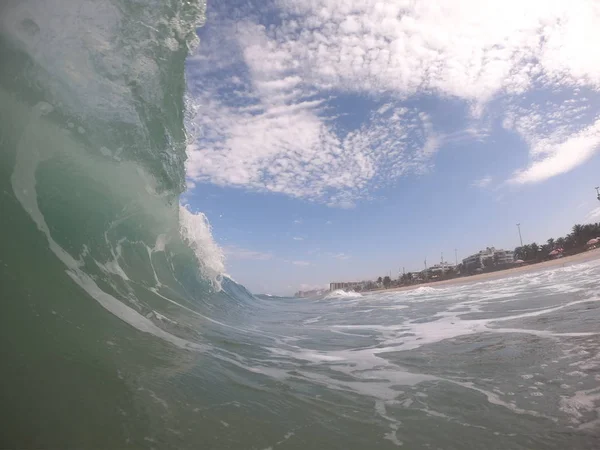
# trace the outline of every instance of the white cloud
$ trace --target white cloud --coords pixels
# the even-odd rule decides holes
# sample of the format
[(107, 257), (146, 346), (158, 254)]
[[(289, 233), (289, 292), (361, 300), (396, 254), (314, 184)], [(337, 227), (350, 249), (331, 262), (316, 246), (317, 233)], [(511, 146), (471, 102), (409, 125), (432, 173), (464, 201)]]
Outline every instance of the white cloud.
[(225, 255), (228, 260), (269, 260), (273, 258), (272, 254), (267, 252), (263, 252), (251, 250), (235, 246), (226, 246), (222, 248)]
[(570, 171), (589, 160), (600, 148), (600, 118), (592, 108), (587, 100), (575, 98), (558, 103), (546, 102), (542, 105), (535, 103), (509, 111), (504, 122), (505, 128), (512, 129), (518, 132), (529, 145), (531, 162), (527, 168), (517, 171), (509, 182), (519, 184), (536, 183)]
[(302, 220), (297, 220), (299, 219), (295, 220), (292, 222), (295, 224), (301, 224), (303, 223)]
[(537, 0), (523, 0), (490, 1), (468, 0), (437, 2), (422, 2), (383, 0), (375, 4), (361, 0), (279, 0), (278, 5), (289, 15), (280, 26), (269, 29), (269, 46), (249, 49), (248, 60), (268, 70), (287, 70), (311, 81), (314, 85), (325, 88), (333, 87), (356, 91), (389, 91), (410, 94), (420, 91), (433, 91), (479, 102), (487, 100), (500, 91), (522, 93), (541, 77), (550, 82), (568, 81), (574, 83), (600, 85), (600, 56), (590, 49), (590, 43), (600, 41), (600, 9), (594, 0), (572, 2)]
[(273, 105), (273, 99), (269, 96), (251, 112), (227, 106), (215, 99), (205, 98), (204, 106), (198, 108), (195, 124), (205, 134), (188, 148), (187, 175), (192, 180), (280, 193), (343, 207), (352, 206), (355, 200), (368, 196), (368, 191), (407, 173), (423, 171), (437, 146), (427, 114), (404, 108), (396, 108), (383, 115), (374, 114), (366, 124), (358, 129), (339, 135), (313, 102)]
[(490, 176), (485, 176), (481, 178), (476, 180), (472, 183), (472, 186), (475, 187), (482, 189), (486, 188), (490, 186), (493, 180), (494, 179)]
[(548, 155), (532, 163), (530, 167), (515, 174), (513, 181), (517, 183), (535, 183), (572, 170), (586, 161), (600, 148), (600, 121), (577, 135), (569, 137), (566, 141), (556, 143)]
[(306, 261), (299, 260), (295, 261), (292, 261), (291, 263), (297, 266), (309, 266), (310, 264), (310, 262)]
[(592, 222), (598, 220), (600, 220), (600, 207), (597, 207), (590, 211), (586, 217), (585, 221), (588, 222)]
[[(233, 22), (226, 20), (214, 28), (219, 35), (208, 40), (189, 64), (197, 112), (192, 128), (197, 143), (189, 146), (187, 168), (189, 180), (277, 193), (349, 208), (359, 199), (370, 198), (373, 191), (407, 174), (426, 172), (439, 147), (467, 139), (484, 139), (487, 133), (472, 128), (448, 134), (436, 133), (430, 116), (416, 109), (403, 107), (401, 102), (418, 93), (462, 100), (474, 117), (481, 118), (489, 101), (502, 95), (511, 100), (535, 89), (584, 86), (600, 90), (600, 52), (595, 52), (592, 43), (600, 41), (600, 6), (593, 0), (571, 2), (532, 0), (422, 2), (382, 0), (374, 4), (363, 0), (276, 0), (279, 16), (275, 22), (263, 25), (254, 14)], [(513, 128), (531, 145), (531, 166), (515, 174), (513, 182), (524, 183), (540, 181), (576, 167), (592, 155), (597, 145), (597, 122), (580, 130), (567, 127), (551, 134), (544, 143), (541, 134), (514, 123)], [(358, 128), (343, 129), (329, 99), (342, 93), (389, 101), (375, 108)], [(526, 114), (513, 114), (513, 121), (524, 122)]]
[(327, 253), (326, 255), (332, 258), (334, 258), (340, 260), (347, 260), (351, 258), (351, 256), (346, 254), (342, 252), (338, 253)]
[(299, 241), (303, 241), (304, 239), (304, 238), (296, 236), (292, 238), (294, 239), (292, 240)]

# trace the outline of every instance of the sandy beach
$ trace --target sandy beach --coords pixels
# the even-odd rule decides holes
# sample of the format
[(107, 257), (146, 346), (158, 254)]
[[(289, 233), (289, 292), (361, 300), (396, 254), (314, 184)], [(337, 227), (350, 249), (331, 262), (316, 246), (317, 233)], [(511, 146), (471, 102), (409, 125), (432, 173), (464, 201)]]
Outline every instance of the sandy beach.
[(522, 266), (500, 271), (492, 272), (440, 281), (427, 283), (423, 283), (409, 286), (396, 287), (388, 289), (384, 289), (368, 292), (397, 291), (404, 291), (426, 286), (435, 288), (445, 286), (465, 284), (492, 280), (504, 278), (532, 272), (582, 263), (600, 258), (600, 248), (597, 249), (558, 259), (547, 261), (540, 263)]

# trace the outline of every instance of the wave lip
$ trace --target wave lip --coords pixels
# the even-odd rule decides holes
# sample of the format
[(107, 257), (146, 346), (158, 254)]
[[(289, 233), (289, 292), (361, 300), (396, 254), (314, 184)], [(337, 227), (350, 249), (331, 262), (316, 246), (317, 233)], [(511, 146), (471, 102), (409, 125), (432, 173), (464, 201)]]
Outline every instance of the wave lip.
[(193, 251), (199, 264), (204, 276), (208, 278), (214, 285), (220, 288), (220, 281), (225, 270), (224, 259), (224, 255), (222, 250), (213, 239), (210, 223), (204, 214), (200, 212), (194, 213), (190, 211), (188, 206), (180, 206), (179, 212), (180, 228), (181, 235), (184, 240)]

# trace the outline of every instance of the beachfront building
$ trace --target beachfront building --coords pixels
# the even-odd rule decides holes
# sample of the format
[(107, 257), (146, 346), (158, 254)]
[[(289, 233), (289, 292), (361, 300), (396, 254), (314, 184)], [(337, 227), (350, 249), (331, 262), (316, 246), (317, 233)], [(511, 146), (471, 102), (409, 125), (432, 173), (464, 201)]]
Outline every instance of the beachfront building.
[(504, 267), (514, 263), (514, 252), (508, 250), (496, 249), (493, 247), (489, 247), (485, 249), (462, 260), (462, 262), (466, 272), (470, 273), (492, 267)]
[(305, 298), (314, 297), (325, 294), (325, 289), (314, 289), (316, 290), (300, 291), (296, 292), (293, 297), (300, 298)]
[(363, 289), (365, 282), (333, 282), (331, 283), (330, 284), (330, 291), (341, 290), (346, 290)]
[(510, 265), (514, 263), (514, 251), (506, 250), (496, 250), (494, 254), (494, 264), (497, 266), (505, 266)]
[(421, 272), (421, 278), (425, 279), (432, 280), (443, 278), (447, 275), (451, 273), (456, 273), (456, 266), (445, 262), (438, 264), (434, 265)]

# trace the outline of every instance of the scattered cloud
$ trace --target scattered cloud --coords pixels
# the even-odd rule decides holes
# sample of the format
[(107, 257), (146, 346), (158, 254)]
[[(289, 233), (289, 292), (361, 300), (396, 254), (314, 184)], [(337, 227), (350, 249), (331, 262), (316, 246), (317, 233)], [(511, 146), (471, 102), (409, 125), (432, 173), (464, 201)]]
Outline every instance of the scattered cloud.
[(206, 108), (196, 116), (196, 125), (211, 134), (211, 139), (201, 139), (188, 146), (187, 175), (195, 181), (242, 187), (259, 191), (279, 192), (294, 197), (317, 201), (333, 206), (352, 207), (356, 200), (368, 197), (369, 192), (407, 173), (422, 173), (438, 146), (428, 115), (415, 109), (397, 108), (386, 112), (385, 117), (375, 112), (361, 128), (342, 134), (335, 131), (326, 118), (322, 116), (314, 103), (305, 103), (274, 105), (271, 99), (263, 99), (267, 104), (257, 105), (257, 111), (250, 112), (224, 106), (217, 101), (204, 101)]
[(273, 259), (274, 256), (270, 253), (251, 250), (235, 246), (224, 246), (222, 249), (225, 255), (228, 260), (268, 260)]
[[(528, 93), (564, 89), (600, 89), (600, 53), (590, 50), (590, 43), (600, 41), (600, 9), (595, 1), (553, 2), (534, 0), (415, 2), (384, 0), (372, 4), (363, 0), (274, 0), (274, 7), (262, 5), (257, 13), (250, 5), (209, 18), (210, 30), (196, 54), (189, 59), (188, 72), (195, 112), (190, 129), (196, 141), (188, 147), (187, 175), (191, 183), (206, 182), (264, 192), (273, 192), (339, 207), (352, 207), (358, 200), (370, 198), (376, 190), (406, 175), (426, 173), (440, 147), (458, 142), (487, 139), (488, 130), (475, 126), (493, 99), (506, 98), (510, 110), (504, 127), (520, 134), (530, 149), (530, 165), (516, 172), (510, 182), (522, 184), (539, 182), (573, 169), (588, 160), (597, 151), (600, 140), (600, 119), (588, 117), (572, 125), (566, 119), (571, 114), (577, 117), (577, 105), (568, 105), (562, 110), (542, 103), (516, 107)], [(471, 117), (465, 129), (451, 132), (437, 130), (435, 118), (408, 102), (417, 96), (462, 102)], [(336, 105), (336, 100), (353, 101), (368, 98), (374, 107), (350, 127)]]
[(298, 241), (303, 241), (304, 239), (304, 238), (297, 236), (293, 237), (293, 240)]
[(585, 221), (587, 222), (591, 222), (595, 221), (600, 220), (600, 207), (597, 207), (590, 211), (586, 217)]
[(555, 103), (547, 101), (542, 104), (534, 103), (523, 106), (509, 112), (503, 123), (505, 128), (516, 130), (529, 145), (531, 162), (529, 167), (516, 171), (509, 182), (518, 184), (537, 183), (570, 171), (589, 160), (600, 148), (600, 117), (587, 99), (578, 97)]
[(326, 256), (340, 260), (347, 260), (351, 258), (351, 256), (344, 253), (326, 253)]
[(593, 0), (573, 2), (548, 2), (544, 0), (515, 0), (484, 2), (472, 0), (437, 2), (399, 2), (395, 0), (381, 1), (374, 5), (362, 0), (279, 0), (278, 5), (287, 15), (279, 26), (270, 28), (267, 55), (263, 57), (261, 67), (285, 68), (322, 89), (341, 88), (351, 91), (400, 93), (406, 95), (424, 91), (437, 92), (482, 103), (500, 92), (521, 93), (530, 88), (539, 78), (548, 83), (561, 82), (600, 85), (600, 57), (588, 51), (590, 43), (600, 38), (600, 31), (597, 27), (600, 11)]
[(292, 261), (292, 265), (293, 264), (297, 266), (309, 266), (311, 265), (310, 262), (306, 261), (298, 260), (296, 261)]
[(295, 224), (301, 224), (303, 223), (302, 220), (299, 220), (297, 219), (292, 222)]
[(590, 159), (600, 148), (600, 120), (589, 127), (582, 131), (565, 139), (541, 144), (548, 147), (542, 152), (539, 148), (533, 147), (533, 153), (541, 156), (535, 159), (528, 168), (517, 172), (512, 180), (513, 182), (521, 184), (530, 183), (536, 183), (547, 179), (570, 171)]
[(481, 178), (476, 180), (472, 183), (472, 186), (475, 187), (482, 189), (486, 188), (490, 186), (493, 180), (494, 179), (490, 176), (485, 176)]

